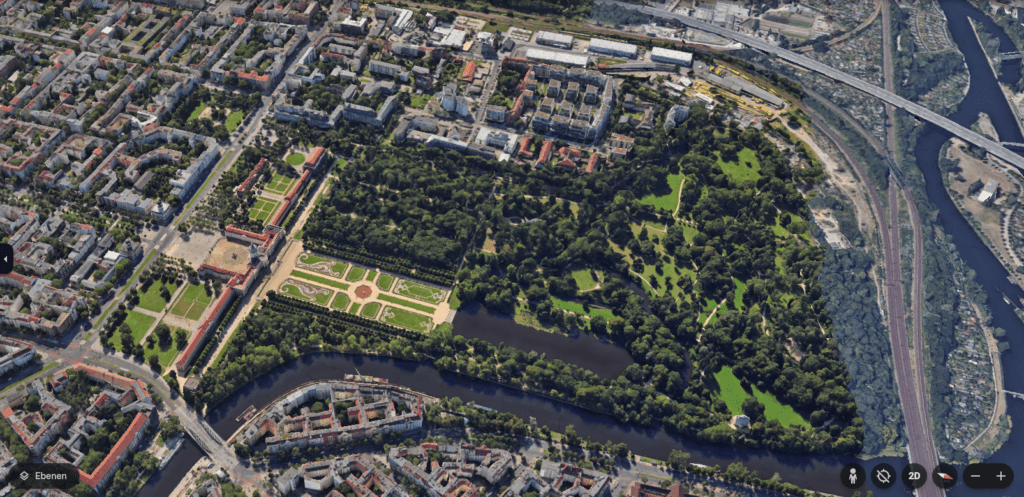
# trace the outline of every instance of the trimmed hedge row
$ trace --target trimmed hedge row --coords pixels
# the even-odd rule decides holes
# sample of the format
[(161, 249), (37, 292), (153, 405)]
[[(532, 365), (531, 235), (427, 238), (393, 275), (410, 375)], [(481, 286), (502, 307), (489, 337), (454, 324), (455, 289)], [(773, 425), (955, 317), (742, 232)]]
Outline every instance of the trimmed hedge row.
[[(444, 286), (450, 286), (455, 277), (455, 272), (426, 267), (412, 263), (412, 267), (383, 261), (379, 258), (360, 254), (346, 250), (341, 250), (325, 245), (322, 239), (304, 239), (304, 247), (308, 250), (332, 257), (348, 260), (360, 264), (379, 268), (384, 271), (400, 274), (428, 282)], [(390, 260), (398, 260), (392, 257), (385, 257)]]
[(343, 245), (331, 240), (316, 237), (311, 239), (325, 247), (372, 258), (387, 263), (404, 266), (420, 271), (440, 276), (444, 276), (451, 275), (453, 278), (456, 272), (452, 269), (456, 265), (451, 265), (447, 268), (442, 268), (420, 264), (406, 259), (374, 253), (359, 247), (353, 247), (349, 245)]
[(424, 339), (425, 335), (421, 333), (397, 327), (361, 316), (335, 310), (275, 292), (272, 294), (268, 294), (269, 304), (272, 309), (285, 312), (299, 309), (313, 313), (329, 319), (357, 326), (390, 336), (399, 336), (416, 341)]

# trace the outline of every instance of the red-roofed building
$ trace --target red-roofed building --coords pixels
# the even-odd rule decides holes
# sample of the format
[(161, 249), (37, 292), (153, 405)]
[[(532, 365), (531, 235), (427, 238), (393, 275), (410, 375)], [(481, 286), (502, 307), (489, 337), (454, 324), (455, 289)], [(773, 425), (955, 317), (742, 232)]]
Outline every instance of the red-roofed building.
[(589, 158), (585, 172), (589, 174), (594, 172), (596, 167), (598, 164), (600, 159), (599, 155), (595, 152)]
[(525, 136), (521, 141), (519, 150), (518, 152), (518, 156), (528, 158), (532, 158), (533, 156), (532, 152), (529, 151), (529, 147), (532, 140), (532, 136)]
[(460, 78), (463, 81), (470, 83), (473, 81), (477, 65), (474, 61), (469, 61), (466, 65), (462, 74)]
[(322, 160), (325, 156), (326, 149), (321, 146), (316, 146), (312, 151), (305, 161), (303, 165), (304, 169), (312, 169), (318, 172), (320, 164)]
[(89, 474), (79, 470), (80, 482), (85, 483), (94, 489), (101, 489), (115, 473), (122, 463), (125, 455), (136, 447), (144, 435), (144, 431), (150, 422), (150, 414), (137, 413), (130, 426), (95, 470)]
[(248, 191), (259, 176), (260, 173), (263, 169), (266, 163), (266, 159), (262, 157), (258, 163), (243, 182), (235, 189), (236, 193), (244, 193)]
[(551, 158), (553, 145), (553, 142), (549, 141), (544, 141), (537, 161), (541, 164), (548, 162)]

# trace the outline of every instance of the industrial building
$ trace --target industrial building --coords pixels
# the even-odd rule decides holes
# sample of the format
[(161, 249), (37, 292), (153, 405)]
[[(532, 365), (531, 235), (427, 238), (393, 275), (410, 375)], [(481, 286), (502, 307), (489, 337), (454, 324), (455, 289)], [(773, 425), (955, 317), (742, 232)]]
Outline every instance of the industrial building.
[(591, 52), (604, 54), (623, 57), (634, 58), (637, 56), (638, 50), (636, 45), (597, 38), (593, 38), (590, 42), (587, 50)]
[(545, 31), (538, 31), (536, 38), (536, 43), (569, 50), (572, 49), (573, 43), (573, 36)]
[(531, 49), (526, 50), (526, 58), (532, 60), (546, 62), (551, 62), (570, 66), (581, 67), (586, 67), (589, 62), (589, 57), (585, 55), (581, 55), (538, 49)]
[(657, 62), (662, 62), (686, 66), (689, 67), (692, 63), (692, 53), (655, 47), (651, 51), (651, 60)]

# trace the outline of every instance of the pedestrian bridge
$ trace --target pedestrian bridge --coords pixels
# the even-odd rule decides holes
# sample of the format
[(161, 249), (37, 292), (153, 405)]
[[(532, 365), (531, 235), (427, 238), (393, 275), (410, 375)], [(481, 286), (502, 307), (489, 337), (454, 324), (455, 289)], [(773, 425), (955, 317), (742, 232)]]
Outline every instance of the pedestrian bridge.
[(1024, 400), (1024, 394), (1010, 391), (1002, 390), (1002, 392), (1012, 397), (1018, 398), (1019, 399)]

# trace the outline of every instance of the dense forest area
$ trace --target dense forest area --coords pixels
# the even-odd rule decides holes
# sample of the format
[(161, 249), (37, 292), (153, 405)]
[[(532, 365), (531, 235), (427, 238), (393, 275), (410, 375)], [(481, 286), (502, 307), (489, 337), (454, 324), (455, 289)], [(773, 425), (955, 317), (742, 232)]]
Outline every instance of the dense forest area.
[[(370, 331), (314, 311), (291, 315), (267, 306), (245, 320), (228, 345), (221, 368), (212, 368), (202, 379), (195, 401), (214, 406), (247, 382), (303, 352), (329, 348), (358, 353), (370, 351), (417, 359), (433, 358), (438, 367), (535, 390), (613, 415), (618, 421), (646, 425), (662, 420), (670, 431), (691, 434), (705, 441), (810, 453), (857, 453), (865, 433), (836, 344), (819, 277), (825, 255), (808, 235), (808, 210), (799, 186), (822, 178), (821, 168), (814, 162), (793, 168), (790, 156), (762, 134), (695, 107), (685, 125), (666, 133), (662, 127), (638, 137), (634, 159), (617, 161), (615, 167), (590, 175), (569, 174), (559, 169), (530, 167), (415, 146), (369, 146), (340, 173), (341, 179), (313, 212), (304, 229), (304, 240), (350, 252), (398, 259), (451, 271), (467, 255), (454, 293), (461, 302), (478, 302), (501, 312), (534, 312), (551, 304), (552, 296), (610, 308), (615, 317), (573, 322), (621, 342), (638, 362), (614, 381), (602, 380), (591, 372), (528, 352), (454, 336), (443, 326), (422, 340)], [(749, 435), (733, 431), (725, 424), (733, 413), (718, 397), (718, 387), (709, 376), (730, 365), (746, 388), (756, 388), (795, 408), (815, 428), (783, 427), (778, 420), (754, 417)], [(583, 293), (569, 273), (582, 269), (606, 275), (600, 289)], [(653, 298), (647, 311), (641, 298), (626, 287), (627, 280), (644, 284)], [(519, 298), (529, 300), (530, 310), (516, 309)], [(477, 250), (486, 240), (493, 242), (494, 251)], [(657, 199), (679, 203), (674, 212)], [(670, 185), (669, 177), (681, 178), (681, 186)]]

